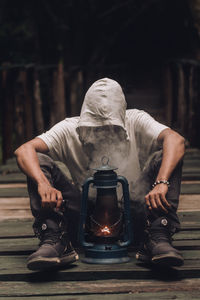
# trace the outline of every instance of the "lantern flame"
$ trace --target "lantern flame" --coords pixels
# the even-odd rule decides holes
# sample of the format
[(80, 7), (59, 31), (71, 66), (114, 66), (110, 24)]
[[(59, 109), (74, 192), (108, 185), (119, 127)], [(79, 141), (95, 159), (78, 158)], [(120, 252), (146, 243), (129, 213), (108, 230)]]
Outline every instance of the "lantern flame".
[(102, 228), (101, 231), (103, 234), (107, 235), (111, 234), (111, 232), (108, 226), (106, 226)]

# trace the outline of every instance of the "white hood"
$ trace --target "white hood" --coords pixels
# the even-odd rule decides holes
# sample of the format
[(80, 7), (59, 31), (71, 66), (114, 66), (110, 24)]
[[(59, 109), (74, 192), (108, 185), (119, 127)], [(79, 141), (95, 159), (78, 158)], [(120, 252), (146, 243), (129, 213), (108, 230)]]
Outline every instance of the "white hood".
[(127, 134), (125, 127), (125, 121), (126, 109), (127, 105), (126, 103), (124, 94), (120, 85), (115, 81), (108, 78), (104, 78), (97, 81), (90, 87), (85, 96), (81, 111), (80, 118), (78, 125), (77, 131), (79, 134), (79, 127), (95, 127), (109, 125), (116, 125), (122, 127)]

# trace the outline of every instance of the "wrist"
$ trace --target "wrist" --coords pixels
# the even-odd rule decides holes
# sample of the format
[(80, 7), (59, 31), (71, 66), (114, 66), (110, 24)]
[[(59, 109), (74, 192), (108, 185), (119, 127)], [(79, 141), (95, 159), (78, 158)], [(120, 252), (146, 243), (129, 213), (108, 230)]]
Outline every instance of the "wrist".
[(39, 187), (40, 184), (40, 186), (44, 185), (48, 185), (51, 186), (50, 182), (48, 180), (44, 174), (42, 174), (42, 176), (37, 178), (36, 182)]
[(163, 184), (167, 185), (169, 188), (170, 184), (169, 181), (165, 179), (158, 179), (160, 180), (156, 180), (152, 185), (152, 187), (153, 189), (156, 185)]

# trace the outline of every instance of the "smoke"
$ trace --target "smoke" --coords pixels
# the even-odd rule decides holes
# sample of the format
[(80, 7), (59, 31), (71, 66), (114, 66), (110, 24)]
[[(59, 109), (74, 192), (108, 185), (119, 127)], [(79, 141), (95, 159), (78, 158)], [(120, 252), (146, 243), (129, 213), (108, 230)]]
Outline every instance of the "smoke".
[[(88, 169), (90, 169), (90, 175), (93, 175), (94, 171), (93, 169), (100, 167), (102, 164), (102, 158), (106, 156), (109, 160), (108, 164), (119, 169), (116, 172), (120, 175), (124, 176), (128, 179), (133, 178), (134, 172), (134, 166), (129, 164), (133, 162), (126, 161), (129, 156), (129, 148), (130, 144), (127, 138), (126, 133), (122, 127), (114, 125), (105, 125), (107, 126), (91, 127), (79, 127), (79, 136), (83, 146), (84, 151), (88, 157)], [(151, 185), (155, 175), (153, 176), (151, 169), (151, 161), (155, 159), (155, 151), (145, 162), (145, 155), (143, 155), (145, 148), (140, 150), (140, 162), (144, 167), (136, 181), (129, 181), (129, 187), (131, 203), (131, 210), (134, 210), (134, 217), (136, 213), (140, 218), (146, 214), (146, 208), (145, 197), (151, 189)], [(123, 192), (118, 192), (119, 199), (119, 203)]]
[(89, 159), (89, 163), (88, 168), (93, 169), (98, 167), (102, 165), (102, 159), (105, 155), (109, 160), (108, 164), (112, 166), (117, 167), (122, 166), (123, 162), (127, 156), (128, 152), (128, 146), (126, 137), (126, 133), (123, 128), (119, 126), (111, 125), (105, 125), (107, 126), (91, 127), (81, 127), (79, 131), (79, 136), (83, 146), (84, 151)]

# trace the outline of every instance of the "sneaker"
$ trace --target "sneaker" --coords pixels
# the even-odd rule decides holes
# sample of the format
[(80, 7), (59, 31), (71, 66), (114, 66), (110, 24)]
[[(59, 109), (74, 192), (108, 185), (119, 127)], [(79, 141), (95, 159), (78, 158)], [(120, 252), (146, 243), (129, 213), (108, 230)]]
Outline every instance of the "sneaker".
[(60, 231), (50, 228), (48, 228), (46, 223), (42, 223), (42, 232), (40, 237), (41, 241), (39, 245), (39, 249), (29, 256), (27, 261), (27, 265), (28, 269), (33, 270), (44, 270), (57, 267), (62, 267), (66, 265), (70, 264), (78, 260), (78, 255), (72, 246), (70, 241), (67, 238), (66, 234), (61, 235)]
[(148, 236), (147, 240), (144, 244), (143, 249), (136, 253), (136, 259), (144, 263), (152, 263), (161, 266), (170, 267), (183, 265), (184, 261), (182, 256), (180, 252), (172, 246), (171, 236), (168, 224), (168, 220), (164, 218), (155, 221), (151, 226), (148, 232)]

